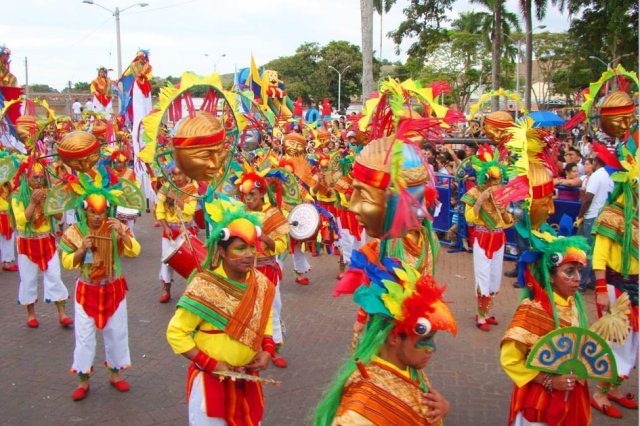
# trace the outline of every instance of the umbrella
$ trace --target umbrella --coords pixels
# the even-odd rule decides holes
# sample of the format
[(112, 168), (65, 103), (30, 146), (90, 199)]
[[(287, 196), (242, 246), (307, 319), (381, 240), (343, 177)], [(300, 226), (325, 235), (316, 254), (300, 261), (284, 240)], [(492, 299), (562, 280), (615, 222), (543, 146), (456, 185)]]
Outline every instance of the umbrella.
[(534, 123), (533, 127), (553, 127), (562, 126), (566, 121), (554, 113), (549, 111), (535, 111), (529, 113), (529, 117), (533, 119)]

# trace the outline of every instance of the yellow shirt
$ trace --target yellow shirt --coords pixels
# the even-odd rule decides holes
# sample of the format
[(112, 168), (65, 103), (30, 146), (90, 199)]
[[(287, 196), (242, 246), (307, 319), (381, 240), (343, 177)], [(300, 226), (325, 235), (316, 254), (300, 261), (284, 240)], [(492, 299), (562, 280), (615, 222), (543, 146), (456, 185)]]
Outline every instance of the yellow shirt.
[[(168, 326), (166, 337), (175, 354), (182, 354), (196, 347), (210, 357), (218, 361), (222, 361), (236, 367), (245, 365), (251, 361), (256, 354), (254, 350), (223, 333), (211, 334), (206, 332), (219, 329), (195, 314), (178, 306)], [(272, 313), (270, 312), (265, 331), (265, 335), (271, 336), (273, 328), (272, 321)], [(222, 266), (213, 271), (222, 276), (227, 277)]]
[(0, 212), (7, 212), (9, 207), (9, 202), (5, 199), (1, 197), (0, 198)]
[[(500, 362), (502, 367), (508, 376), (512, 379), (516, 386), (521, 387), (525, 385), (535, 378), (540, 372), (536, 370), (529, 369), (526, 365), (526, 361), (530, 348), (523, 344), (512, 340), (505, 340), (501, 347), (501, 351)], [(573, 297), (565, 299), (554, 292), (553, 294), (555, 303), (561, 306), (568, 306), (572, 303)]]
[[(616, 242), (600, 234), (595, 234), (594, 249), (592, 258), (593, 270), (605, 270), (607, 266), (617, 272), (621, 272), (622, 266), (622, 246)], [(629, 263), (629, 274), (638, 274), (638, 261), (632, 259)]]
[[(23, 203), (15, 198), (12, 198), (11, 203), (12, 209), (16, 224), (17, 231), (24, 232), (26, 225), (28, 222), (25, 213), (26, 208)], [(49, 233), (51, 230), (50, 218), (45, 219), (39, 228), (33, 228), (33, 232), (37, 234), (42, 234)]]
[[(472, 206), (467, 205), (465, 209), (465, 218), (468, 224), (484, 225), (487, 226), (484, 220), (479, 214), (477, 217)], [(499, 228), (505, 229), (513, 226), (513, 222), (509, 223), (505, 223), (501, 217), (499, 221), (496, 225), (496, 229)]]
[[(158, 221), (165, 220), (170, 223), (181, 223), (178, 215), (178, 209), (177, 207), (171, 212), (167, 210), (164, 198), (159, 197), (156, 207), (156, 217)], [(191, 221), (195, 212), (197, 204), (197, 198), (189, 198), (187, 202), (186, 200), (182, 209), (182, 218), (185, 223)]]
[[(269, 250), (266, 246), (266, 244), (262, 244), (262, 247), (265, 253), (265, 257), (277, 256), (285, 252), (288, 248), (288, 243), (289, 241), (288, 234), (284, 234), (274, 239), (275, 245), (274, 250)], [(260, 218), (264, 221), (264, 213), (272, 207), (268, 202), (263, 204), (263, 217)]]
[[(124, 248), (123, 252), (124, 256), (131, 257), (137, 257), (141, 251), (141, 247), (138, 241), (128, 232), (131, 243), (131, 248), (125, 244), (123, 244)], [(62, 249), (62, 266), (66, 269), (72, 270), (73, 269), (80, 268), (81, 264), (75, 265), (73, 260), (75, 252), (68, 252)]]

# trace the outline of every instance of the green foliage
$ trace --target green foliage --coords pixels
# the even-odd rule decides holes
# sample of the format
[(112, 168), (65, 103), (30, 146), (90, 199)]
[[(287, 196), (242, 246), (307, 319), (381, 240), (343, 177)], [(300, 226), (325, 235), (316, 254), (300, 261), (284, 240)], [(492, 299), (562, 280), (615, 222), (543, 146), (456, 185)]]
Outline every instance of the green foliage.
[[(322, 46), (317, 43), (305, 43), (298, 47), (294, 55), (278, 58), (264, 65), (264, 69), (271, 69), (278, 71), (280, 78), (285, 84), (286, 91), (294, 102), (300, 96), (306, 104), (312, 101), (320, 102), (328, 97), (333, 107), (337, 107), (338, 81), (338, 74), (328, 66), (332, 66), (342, 74), (341, 81), (341, 106), (347, 106), (350, 102), (350, 97), (359, 94), (361, 90), (360, 76), (362, 65), (362, 55), (359, 47), (346, 41), (331, 41), (326, 46)], [(379, 72), (379, 64), (374, 66), (374, 75)]]
[(415, 40), (407, 50), (408, 56), (418, 59), (424, 59), (428, 54), (432, 52), (443, 42), (447, 40), (447, 31), (443, 25), (448, 21), (447, 12), (452, 11), (453, 0), (409, 0), (409, 4), (402, 10), (406, 18), (396, 30), (390, 32), (389, 35), (396, 45), (396, 52), (400, 52), (400, 44), (406, 39), (410, 39)]
[(59, 91), (53, 88), (46, 84), (30, 84), (29, 86), (29, 90), (30, 92), (41, 93), (59, 93)]

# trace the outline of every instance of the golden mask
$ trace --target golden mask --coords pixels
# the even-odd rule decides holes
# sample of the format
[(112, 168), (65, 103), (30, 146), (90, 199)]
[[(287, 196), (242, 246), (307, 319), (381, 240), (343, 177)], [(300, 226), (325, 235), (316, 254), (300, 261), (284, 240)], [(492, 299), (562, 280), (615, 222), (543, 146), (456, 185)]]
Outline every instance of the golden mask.
[(514, 125), (514, 119), (507, 111), (494, 111), (485, 117), (483, 128), (485, 135), (494, 142), (499, 143), (505, 136), (506, 129)]
[(622, 139), (627, 131), (630, 129), (632, 124), (635, 120), (635, 107), (632, 98), (626, 92), (616, 91), (609, 94), (605, 99), (602, 105), (601, 114), (601, 126), (603, 131), (608, 135), (615, 138)]
[(305, 138), (302, 134), (296, 133), (289, 133), (285, 135), (283, 143), (286, 155), (293, 157), (306, 155), (307, 142)]
[(58, 145), (57, 152), (63, 163), (73, 170), (87, 173), (93, 168), (100, 158), (100, 146), (96, 137), (91, 133), (83, 131), (76, 131), (66, 134)]

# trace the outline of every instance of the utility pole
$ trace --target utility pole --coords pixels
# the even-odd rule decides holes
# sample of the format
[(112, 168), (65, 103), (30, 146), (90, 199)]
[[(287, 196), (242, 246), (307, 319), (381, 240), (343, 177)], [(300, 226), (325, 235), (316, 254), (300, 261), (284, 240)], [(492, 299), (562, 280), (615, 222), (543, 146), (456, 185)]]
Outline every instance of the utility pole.
[(72, 116), (71, 105), (71, 81), (68, 81), (68, 85), (67, 100), (66, 105), (67, 115), (71, 117)]
[(28, 99), (29, 92), (28, 73), (28, 59), (29, 58), (25, 57), (25, 99)]

